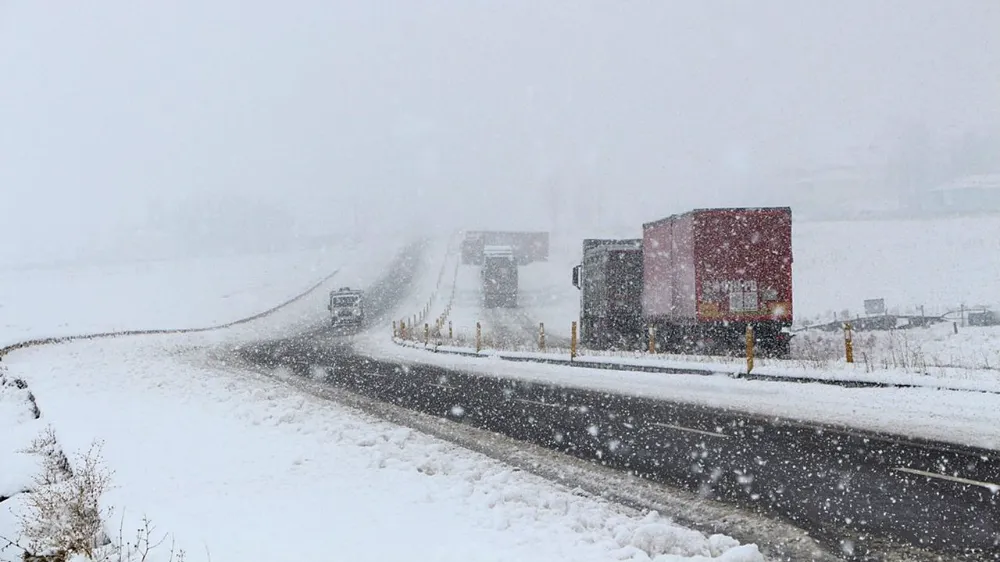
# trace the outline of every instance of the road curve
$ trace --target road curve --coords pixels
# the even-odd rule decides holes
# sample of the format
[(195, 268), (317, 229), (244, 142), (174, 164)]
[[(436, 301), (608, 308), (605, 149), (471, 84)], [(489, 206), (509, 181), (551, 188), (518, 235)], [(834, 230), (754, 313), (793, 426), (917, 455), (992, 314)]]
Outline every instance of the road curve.
[(851, 560), (922, 560), (914, 553), (901, 558), (898, 553), (922, 548), (929, 559), (1000, 560), (1000, 454), (996, 452), (763, 417), (703, 407), (467, 373), (426, 364), (404, 366), (354, 354), (347, 339), (318, 335), (265, 342), (240, 351), (243, 359), (268, 367), (284, 366), (304, 375), (324, 370), (329, 384), (367, 397), (513, 437), (700, 494), (794, 523)]

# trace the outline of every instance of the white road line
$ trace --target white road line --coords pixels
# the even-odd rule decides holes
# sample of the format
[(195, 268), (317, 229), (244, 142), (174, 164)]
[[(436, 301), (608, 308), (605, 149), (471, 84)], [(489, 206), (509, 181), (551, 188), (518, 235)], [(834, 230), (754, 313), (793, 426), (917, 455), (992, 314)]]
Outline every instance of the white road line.
[(988, 489), (993, 493), (1000, 491), (1000, 484), (989, 483), (943, 474), (935, 473), (914, 469), (903, 467), (896, 467), (892, 470), (927, 477), (940, 479), (970, 485), (983, 487)]
[(446, 389), (453, 390), (457, 389), (457, 387), (444, 384), (432, 383), (427, 383), (428, 386), (432, 386), (434, 387)]
[(693, 433), (714, 437), (719, 438), (730, 438), (730, 436), (722, 433), (713, 432), (678, 426), (677, 425), (654, 422), (653, 425), (664, 428)]
[(515, 399), (515, 401), (527, 404), (531, 404), (540, 406), (556, 408), (564, 408), (568, 406), (561, 404), (557, 404), (547, 403), (525, 399)]

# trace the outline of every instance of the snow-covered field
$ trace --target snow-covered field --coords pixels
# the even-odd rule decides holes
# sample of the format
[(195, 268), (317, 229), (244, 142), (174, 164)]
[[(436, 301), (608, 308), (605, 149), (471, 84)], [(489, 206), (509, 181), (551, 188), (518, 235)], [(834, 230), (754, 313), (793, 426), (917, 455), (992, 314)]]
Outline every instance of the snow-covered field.
[[(642, 514), (587, 497), (442, 441), (297, 392), (276, 378), (231, 369), (211, 358), (212, 346), (287, 334), (289, 329), (323, 321), (326, 289), (343, 284), (365, 286), (376, 279), (393, 256), (391, 251), (346, 252), (326, 263), (343, 272), (318, 290), (267, 317), (239, 326), (208, 333), (125, 337), (77, 342), (18, 350), (2, 360), (7, 382), (0, 389), (0, 421), (5, 428), (0, 444), (0, 495), (14, 495), (0, 504), (0, 536), (18, 539), (17, 513), (25, 513), (29, 496), (23, 493), (39, 465), (39, 456), (19, 452), (47, 427), (52, 427), (62, 449), (73, 459), (100, 441), (102, 459), (112, 471), (112, 488), (102, 497), (101, 506), (113, 510), (105, 523), (114, 543), (121, 527), (126, 542), (147, 516), (154, 526), (153, 541), (170, 536), (147, 560), (167, 560), (173, 540), (188, 560), (387, 559), (452, 560), (718, 560), (737, 562), (764, 560), (756, 548), (719, 535), (709, 537), (675, 525), (654, 513)], [(148, 278), (135, 277), (133, 286), (111, 273), (121, 298), (107, 298), (104, 305), (127, 309), (92, 318), (95, 307), (67, 311), (67, 325), (31, 325), (30, 336), (109, 330), (117, 327), (146, 328), (230, 321), (288, 299), (328, 273), (300, 265), (296, 281), (278, 280), (286, 271), (253, 274), (260, 296), (236, 306), (222, 296), (240, 287), (233, 277), (205, 269), (203, 284), (185, 263), (173, 271), (164, 264), (156, 287), (167, 287), (180, 275), (189, 281), (188, 298), (199, 301), (198, 317), (189, 317), (166, 305), (140, 313)], [(45, 307), (57, 281), (51, 280), (46, 292), (33, 291), (34, 283), (28, 280), (17, 290), (25, 316)], [(445, 244), (435, 244), (418, 276), (422, 287), (436, 286)], [(26, 391), (9, 384), (15, 377), (25, 380), (42, 413), (35, 420)], [(431, 291), (415, 291), (400, 311), (422, 306)], [(0, 551), (0, 560), (20, 560), (20, 551), (11, 546)], [(10, 329), (4, 337), (17, 340), (22, 332)], [(67, 291), (77, 281), (66, 275)], [(37, 486), (36, 497), (48, 490)]]
[[(32, 338), (135, 329), (200, 327), (224, 323), (268, 309), (304, 290), (343, 265), (358, 262), (359, 250), (348, 247), (332, 247), (324, 249), (282, 254), (243, 255), (226, 258), (139, 262), (113, 265), (0, 270), (0, 346)], [(345, 270), (338, 275), (343, 281), (356, 283), (351, 271)]]
[(854, 314), (863, 314), (863, 299), (885, 298), (887, 308), (914, 312), (923, 304), (926, 313), (942, 313), (960, 306), (1000, 305), (1000, 216), (987, 216), (928, 220), (863, 221), (839, 222), (802, 222), (793, 224), (795, 313), (799, 320), (815, 318), (827, 321), (833, 320), (832, 313), (847, 310)]

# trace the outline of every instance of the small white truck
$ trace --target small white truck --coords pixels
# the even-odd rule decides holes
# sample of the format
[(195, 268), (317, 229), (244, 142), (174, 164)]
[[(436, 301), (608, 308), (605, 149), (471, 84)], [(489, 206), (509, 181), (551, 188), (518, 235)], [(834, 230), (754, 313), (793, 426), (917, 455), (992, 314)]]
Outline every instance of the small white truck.
[(364, 290), (342, 287), (331, 292), (328, 306), (331, 316), (331, 326), (338, 328), (344, 327), (357, 329), (363, 325), (365, 318), (363, 303)]

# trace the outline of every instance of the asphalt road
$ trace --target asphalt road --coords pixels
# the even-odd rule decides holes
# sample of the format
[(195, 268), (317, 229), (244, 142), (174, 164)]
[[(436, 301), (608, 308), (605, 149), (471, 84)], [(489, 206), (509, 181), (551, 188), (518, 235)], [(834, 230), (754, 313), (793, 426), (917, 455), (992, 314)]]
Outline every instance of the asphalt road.
[(879, 560), (879, 553), (905, 545), (932, 549), (962, 560), (1000, 560), (1000, 495), (994, 483), (1000, 483), (1000, 453), (751, 415), (696, 406), (464, 373), (429, 365), (403, 366), (354, 354), (347, 339), (317, 333), (302, 337), (255, 344), (242, 350), (243, 357), (260, 365), (289, 367), (302, 374), (324, 369), (329, 384), (378, 400), (493, 431), (648, 478), (790, 521), (857, 560)]
[[(289, 367), (299, 374), (314, 376), (316, 370), (326, 371), (326, 383), (373, 399), (502, 434), (686, 490), (795, 524), (850, 560), (900, 559), (884, 554), (914, 547), (946, 555), (946, 559), (1000, 561), (1000, 452), (975, 449), (703, 407), (467, 373), (425, 364), (403, 365), (358, 355), (352, 350), (349, 337), (341, 337), (325, 325), (290, 338), (259, 342), (237, 350), (243, 359), (265, 367)], [(369, 324), (383, 323), (419, 266), (419, 246), (401, 256), (387, 275), (368, 290)], [(500, 364), (497, 369), (517, 367)]]

